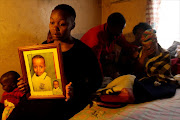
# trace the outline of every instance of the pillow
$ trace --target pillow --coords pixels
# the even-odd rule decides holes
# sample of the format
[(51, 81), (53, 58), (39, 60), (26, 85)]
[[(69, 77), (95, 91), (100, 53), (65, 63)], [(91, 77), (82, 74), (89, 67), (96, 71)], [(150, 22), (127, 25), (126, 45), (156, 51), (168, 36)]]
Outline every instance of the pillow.
[(97, 105), (107, 107), (119, 107), (124, 106), (125, 103), (133, 103), (134, 101), (133, 89), (134, 79), (137, 78), (133, 75), (124, 75), (115, 79), (111, 82), (104, 88), (101, 89), (96, 92), (96, 99), (94, 99)]
[(167, 50), (170, 52), (171, 58), (175, 58), (176, 51), (177, 45), (180, 45), (180, 42), (176, 41), (173, 42), (173, 43)]
[(117, 95), (102, 95), (100, 96), (100, 100), (104, 102), (119, 103), (133, 103), (135, 99), (134, 100), (133, 90), (130, 88), (123, 88), (120, 92), (119, 91)]
[(180, 58), (174, 58), (172, 59), (171, 60), (171, 71), (172, 75), (175, 75), (180, 74)]
[(124, 75), (122, 76), (121, 76), (113, 80), (104, 88), (98, 90), (97, 92), (106, 91), (105, 95), (106, 94), (107, 94), (115, 92), (119, 92), (124, 88), (133, 88), (134, 80), (136, 77), (133, 75)]
[(177, 45), (175, 57), (180, 58), (180, 45)]

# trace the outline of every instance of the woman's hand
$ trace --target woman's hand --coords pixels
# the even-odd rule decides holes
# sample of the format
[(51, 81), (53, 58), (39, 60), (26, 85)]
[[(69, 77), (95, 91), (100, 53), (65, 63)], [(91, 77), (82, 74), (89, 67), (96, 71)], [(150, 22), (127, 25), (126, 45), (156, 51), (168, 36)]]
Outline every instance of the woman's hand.
[(145, 59), (149, 58), (148, 57), (156, 52), (156, 48), (154, 46), (150, 47), (143, 46), (142, 50), (142, 54), (140, 59), (139, 62), (143, 65), (145, 61)]
[(153, 53), (155, 52), (153, 51), (155, 51), (153, 47), (152, 47), (148, 49), (145, 47), (143, 47), (142, 52), (142, 57), (147, 58), (149, 58), (147, 57)]
[(73, 91), (72, 82), (70, 82), (70, 83), (66, 85), (66, 97), (65, 101), (67, 101), (73, 97)]
[(18, 78), (19, 83), (18, 81), (17, 85), (20, 91), (24, 92), (25, 93), (29, 91), (29, 87), (27, 82), (24, 81), (22, 77)]

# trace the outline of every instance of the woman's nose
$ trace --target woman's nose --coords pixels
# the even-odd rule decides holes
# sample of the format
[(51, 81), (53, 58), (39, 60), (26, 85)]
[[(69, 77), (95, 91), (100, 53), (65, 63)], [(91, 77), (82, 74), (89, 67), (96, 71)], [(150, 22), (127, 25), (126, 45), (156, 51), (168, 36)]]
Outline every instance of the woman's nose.
[(55, 24), (54, 27), (55, 30), (58, 31), (60, 30), (58, 24)]

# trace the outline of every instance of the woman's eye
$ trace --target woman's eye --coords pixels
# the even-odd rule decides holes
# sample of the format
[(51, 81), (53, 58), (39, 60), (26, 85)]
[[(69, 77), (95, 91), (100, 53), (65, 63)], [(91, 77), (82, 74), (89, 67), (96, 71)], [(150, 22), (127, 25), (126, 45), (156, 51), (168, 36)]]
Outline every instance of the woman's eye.
[(50, 22), (50, 24), (54, 24), (54, 22)]
[(67, 24), (63, 23), (61, 24), (59, 25), (61, 26), (65, 26)]

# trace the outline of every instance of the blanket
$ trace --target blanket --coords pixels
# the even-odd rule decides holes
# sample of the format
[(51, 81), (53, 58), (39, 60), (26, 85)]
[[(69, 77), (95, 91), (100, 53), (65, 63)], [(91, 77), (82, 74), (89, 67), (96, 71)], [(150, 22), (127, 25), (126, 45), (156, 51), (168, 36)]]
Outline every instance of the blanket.
[(135, 80), (134, 85), (133, 93), (134, 93), (136, 100), (136, 102), (141, 102), (148, 101), (156, 99), (163, 98), (171, 97), (175, 94), (176, 90), (176, 82), (171, 74), (170, 60), (170, 56), (168, 52), (164, 51), (159, 45), (159, 48), (158, 48), (160, 52), (159, 54), (151, 58), (146, 62), (145, 67), (146, 72), (146, 76), (138, 80)]
[(171, 71), (170, 62), (170, 56), (168, 52), (161, 52), (160, 54), (152, 58), (147, 61), (145, 66), (146, 72), (148, 77), (156, 77), (157, 81), (167, 81), (172, 79)]
[(101, 106), (112, 107), (119, 107), (124, 104), (121, 103), (133, 103), (134, 101), (133, 89), (134, 79), (137, 78), (133, 75), (124, 75), (117, 78), (112, 81), (104, 88), (99, 89), (95, 94), (96, 96), (93, 102)]

